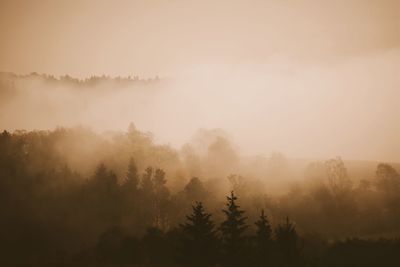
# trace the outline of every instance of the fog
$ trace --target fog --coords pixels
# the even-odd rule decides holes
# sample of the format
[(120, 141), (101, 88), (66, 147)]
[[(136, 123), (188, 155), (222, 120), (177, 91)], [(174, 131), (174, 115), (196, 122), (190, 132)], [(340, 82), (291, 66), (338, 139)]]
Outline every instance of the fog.
[(243, 155), (267, 155), (277, 150), (293, 158), (328, 158), (339, 155), (347, 159), (400, 161), (400, 132), (398, 100), (400, 96), (398, 71), (400, 62), (399, 2), (394, 0), (374, 1), (333, 1), (322, 4), (315, 0), (289, 1), (203, 1), (199, 3), (195, 1), (107, 1), (11, 1), (5, 0), (0, 2), (0, 30), (2, 38), (0, 45), (0, 71), (24, 75), (35, 72), (57, 77), (68, 75), (83, 80), (94, 76), (139, 76), (142, 80), (161, 76), (159, 83), (118, 83), (108, 80), (92, 85), (81, 83), (78, 90), (74, 83), (58, 82), (49, 83), (37, 77), (27, 77), (17, 80), (13, 89), (7, 89), (7, 82), (1, 84), (0, 129), (53, 129), (58, 126), (70, 126), (83, 125), (96, 131), (123, 130), (132, 122), (141, 130), (152, 132), (158, 142), (180, 148), (200, 129), (222, 128), (231, 136)]
[(0, 117), (0, 127), (7, 130), (24, 129), (53, 129), (59, 126), (71, 127), (82, 125), (98, 132), (111, 131), (124, 131), (132, 121), (141, 130), (152, 132), (157, 142), (171, 145), (178, 149), (192, 138), (198, 129), (209, 129), (220, 128), (228, 132), (243, 155), (267, 155), (277, 151), (294, 158), (327, 158), (340, 155), (346, 159), (393, 161), (400, 161), (400, 125), (398, 121), (400, 110), (398, 103), (400, 96), (398, 72), (400, 65), (400, 50), (394, 49), (386, 51), (326, 64), (304, 64), (280, 57), (272, 58), (268, 63), (231, 65), (215, 64), (193, 65), (185, 69), (175, 69), (175, 75), (162, 77), (158, 80), (130, 82), (118, 82), (114, 79), (106, 79), (94, 84), (87, 82), (73, 83), (65, 80), (51, 81), (43, 76), (33, 75), (10, 78), (7, 73), (2, 74)]

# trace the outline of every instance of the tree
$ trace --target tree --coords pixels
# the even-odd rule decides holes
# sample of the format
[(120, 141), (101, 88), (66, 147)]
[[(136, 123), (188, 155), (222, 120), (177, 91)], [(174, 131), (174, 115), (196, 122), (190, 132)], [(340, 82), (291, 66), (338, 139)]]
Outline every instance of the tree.
[(127, 189), (131, 191), (136, 192), (138, 187), (139, 181), (139, 176), (137, 167), (135, 162), (133, 158), (130, 158), (128, 165), (128, 168), (126, 177), (124, 185), (128, 188)]
[(244, 211), (239, 209), (241, 208), (236, 203), (237, 198), (232, 191), (230, 196), (227, 197), (227, 209), (222, 211), (226, 214), (226, 220), (222, 222), (220, 228), (222, 236), (223, 248), (223, 265), (232, 267), (233, 266), (244, 266), (245, 264), (244, 260), (245, 248), (244, 244), (246, 240), (243, 234), (247, 227), (245, 223), (247, 218), (243, 216)]
[(140, 191), (139, 191), (141, 198), (141, 203), (138, 207), (138, 211), (140, 219), (140, 222), (143, 227), (147, 227), (153, 224), (156, 212), (155, 209), (154, 193), (153, 176), (153, 167), (147, 167), (140, 183)]
[(259, 219), (255, 222), (256, 228), (257, 226), (256, 235), (256, 240), (258, 245), (260, 246), (264, 246), (270, 243), (272, 239), (272, 229), (270, 224), (264, 212), (264, 210), (262, 210)]
[(165, 185), (167, 181), (165, 178), (165, 172), (161, 169), (156, 169), (155, 174), (153, 178), (154, 193), (155, 199), (155, 212), (156, 212), (154, 220), (154, 225), (159, 228), (164, 230), (168, 227), (167, 212), (167, 207), (169, 203), (169, 196), (170, 194), (168, 189)]
[(382, 163), (377, 166), (376, 175), (376, 185), (378, 189), (387, 192), (398, 191), (400, 187), (400, 175), (391, 165)]
[(327, 173), (327, 177), (329, 186), (334, 196), (336, 196), (340, 197), (347, 194), (351, 191), (352, 187), (352, 182), (349, 178), (347, 172), (347, 170), (344, 164), (344, 163), (340, 157), (337, 157), (339, 158), (329, 160), (325, 162)]
[(165, 178), (165, 172), (161, 169), (157, 168), (159, 169), (156, 169), (155, 174), (153, 178), (153, 182), (155, 193), (158, 196), (162, 198), (166, 197), (169, 195), (169, 191), (167, 187), (165, 185), (167, 181)]
[(117, 177), (115, 173), (113, 171), (109, 171), (103, 163), (101, 163), (97, 168), (94, 175), (93, 180), (95, 184), (96, 188), (100, 194), (104, 194), (108, 196), (113, 194), (117, 191), (118, 187)]
[(185, 187), (184, 190), (186, 196), (188, 200), (193, 200), (198, 199), (196, 200), (204, 199), (206, 195), (206, 191), (203, 184), (199, 178), (195, 177), (193, 177)]
[(277, 226), (276, 233), (276, 240), (279, 252), (280, 252), (281, 260), (283, 266), (297, 266), (301, 265), (301, 259), (299, 241), (299, 237), (295, 228), (295, 225), (291, 222), (290, 222), (288, 216), (285, 223)]
[(153, 168), (151, 167), (147, 167), (141, 181), (141, 188), (145, 195), (151, 195), (153, 192), (153, 184), (152, 180), (153, 174)]
[[(378, 164), (376, 172), (376, 177), (375, 181), (376, 187), (382, 194), (385, 205), (387, 210), (392, 211), (388, 214), (396, 215), (400, 214), (400, 209), (398, 204), (400, 200), (400, 175), (391, 165), (387, 164)], [(396, 221), (400, 221), (400, 217), (399, 219)]]
[(255, 243), (256, 247), (254, 253), (255, 251), (255, 260), (256, 266), (266, 266), (271, 262), (272, 250), (272, 229), (270, 224), (263, 210), (262, 209), (259, 219), (255, 222), (256, 228)]
[(96, 214), (98, 220), (109, 223), (116, 223), (120, 217), (121, 213), (121, 196), (118, 183), (116, 174), (112, 171), (107, 169), (104, 164), (100, 164), (97, 168), (93, 177), (89, 182), (87, 188), (86, 197), (89, 201), (87, 204), (91, 206), (90, 209)]
[(184, 266), (189, 266), (204, 267), (215, 266), (217, 259), (218, 251), (217, 246), (218, 242), (214, 224), (211, 219), (211, 214), (205, 212), (201, 202), (196, 202), (196, 206), (192, 206), (193, 210), (192, 214), (187, 217), (187, 222), (180, 225), (182, 232), (182, 244), (180, 258), (181, 261)]
[(127, 172), (125, 180), (122, 186), (122, 197), (124, 202), (122, 207), (124, 211), (124, 216), (130, 228), (135, 229), (133, 222), (137, 222), (139, 219), (137, 215), (137, 211), (139, 210), (139, 205), (141, 205), (140, 200), (141, 196), (140, 196), (138, 187), (139, 181), (139, 176), (137, 168), (134, 159), (130, 158)]

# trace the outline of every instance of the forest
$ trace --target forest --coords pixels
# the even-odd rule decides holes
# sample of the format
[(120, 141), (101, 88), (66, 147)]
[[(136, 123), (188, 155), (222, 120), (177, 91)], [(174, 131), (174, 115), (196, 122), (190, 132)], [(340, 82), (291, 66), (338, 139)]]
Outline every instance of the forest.
[(126, 131), (99, 134), (85, 128), (59, 128), (47, 131), (3, 131), (0, 135), (0, 154), (1, 266), (8, 266), (209, 266), (394, 266), (400, 263), (400, 177), (398, 164), (344, 161), (339, 157), (323, 161), (300, 161), (275, 153), (268, 157), (247, 158), (239, 154), (227, 136), (220, 130), (201, 130), (196, 139), (179, 150), (166, 145), (157, 144), (150, 133), (141, 132), (132, 123)]

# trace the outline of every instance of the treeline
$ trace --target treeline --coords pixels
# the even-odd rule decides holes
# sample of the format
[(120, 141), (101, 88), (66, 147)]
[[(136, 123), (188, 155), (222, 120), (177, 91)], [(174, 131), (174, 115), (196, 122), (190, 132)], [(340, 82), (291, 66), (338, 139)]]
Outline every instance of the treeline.
[[(3, 266), (378, 266), (399, 264), (400, 244), (397, 238), (400, 228), (400, 176), (396, 169), (387, 164), (379, 164), (373, 179), (361, 179), (358, 183), (349, 177), (344, 163), (340, 158), (308, 165), (303, 182), (293, 183), (288, 191), (278, 196), (264, 189), (263, 180), (237, 175), (229, 175), (228, 179), (207, 177), (217, 174), (238, 162), (226, 140), (217, 137), (211, 144), (206, 158), (197, 157), (192, 150), (191, 157), (184, 157), (170, 148), (153, 144), (150, 137), (133, 128), (126, 133), (113, 135), (103, 139), (90, 132), (79, 130), (59, 130), (47, 132), (21, 132), (0, 134), (0, 211), (1, 260)], [(270, 174), (278, 175), (285, 168), (285, 164), (275, 164)], [(225, 157), (222, 165), (211, 164), (219, 157)], [(195, 170), (208, 176), (198, 178), (193, 176)], [(224, 200), (225, 192), (235, 191)], [(214, 172), (205, 172), (212, 166)], [(384, 235), (389, 239), (377, 239)]]
[(158, 76), (151, 78), (142, 78), (137, 75), (121, 76), (112, 77), (105, 75), (93, 75), (89, 77), (81, 79), (73, 77), (69, 75), (64, 75), (58, 76), (47, 74), (43, 74), (34, 72), (27, 74), (22, 75), (6, 72), (0, 72), (0, 88), (13, 82), (20, 80), (27, 80), (31, 79), (35, 80), (40, 80), (46, 82), (61, 83), (69, 84), (77, 86), (90, 86), (99, 84), (107, 82), (111, 82), (124, 84), (141, 83), (139, 84), (152, 83), (157, 82), (161, 80)]

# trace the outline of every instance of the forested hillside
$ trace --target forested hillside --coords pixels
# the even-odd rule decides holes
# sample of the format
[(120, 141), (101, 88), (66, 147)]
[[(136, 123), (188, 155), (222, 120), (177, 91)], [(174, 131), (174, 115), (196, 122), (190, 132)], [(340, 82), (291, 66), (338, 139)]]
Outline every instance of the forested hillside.
[(203, 132), (201, 140), (208, 139), (200, 150), (197, 142), (189, 143), (179, 152), (168, 146), (155, 144), (150, 134), (142, 133), (132, 125), (127, 132), (117, 132), (100, 135), (83, 128), (11, 133), (4, 131), (0, 136), (0, 166), (1, 246), (2, 262), (7, 266), (214, 266), (266, 266), (356, 266), (376, 266), (376, 262), (399, 260), (400, 244), (396, 239), (400, 231), (400, 177), (397, 165), (377, 164), (374, 172), (364, 178), (353, 179), (349, 174), (345, 162), (338, 158), (310, 163), (302, 168), (291, 169), (291, 164), (297, 163), (276, 153), (265, 160), (242, 158), (235, 150), (230, 142), (217, 132)]

